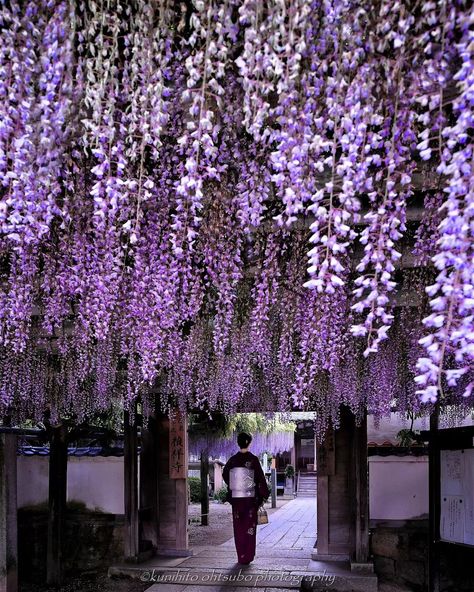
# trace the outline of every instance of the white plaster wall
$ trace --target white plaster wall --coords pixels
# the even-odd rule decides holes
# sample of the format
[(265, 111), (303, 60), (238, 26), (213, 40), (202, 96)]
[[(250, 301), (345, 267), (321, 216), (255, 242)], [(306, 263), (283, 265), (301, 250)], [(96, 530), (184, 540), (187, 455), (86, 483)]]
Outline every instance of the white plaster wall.
[(49, 456), (17, 456), (17, 493), (18, 507), (22, 507), (40, 504), (48, 501), (49, 463)]
[[(90, 509), (99, 509), (107, 513), (124, 514), (124, 475), (123, 457), (68, 457), (68, 477), (67, 492), (68, 500), (82, 501)], [(18, 507), (40, 504), (48, 501), (49, 456), (17, 456), (18, 480), (17, 488), (18, 502)]]
[(428, 457), (402, 457), (390, 456), (384, 457), (376, 456), (369, 458), (369, 495), (370, 519), (391, 520), (403, 520), (420, 517), (428, 514), (429, 508), (428, 467)]
[[(391, 413), (389, 417), (380, 419), (378, 427), (375, 426), (374, 416), (368, 415), (368, 442), (374, 442), (380, 445), (386, 441), (390, 442), (394, 445), (398, 445), (397, 434), (400, 430), (410, 428), (411, 422), (401, 417), (395, 413)], [(415, 420), (414, 425), (414, 430), (429, 430), (429, 417), (423, 417)], [(474, 425), (474, 416), (468, 415), (464, 420), (457, 425), (467, 426)], [(441, 427), (445, 427), (443, 424)]]
[(124, 514), (124, 457), (69, 457), (68, 466), (68, 483), (67, 490), (68, 500), (83, 501), (89, 509), (99, 509), (107, 513)]

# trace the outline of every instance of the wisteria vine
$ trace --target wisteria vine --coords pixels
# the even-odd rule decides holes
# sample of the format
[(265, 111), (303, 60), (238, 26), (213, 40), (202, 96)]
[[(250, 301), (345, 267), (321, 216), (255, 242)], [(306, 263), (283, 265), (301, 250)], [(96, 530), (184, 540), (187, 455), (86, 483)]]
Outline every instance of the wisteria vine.
[(149, 410), (156, 396), (163, 408), (272, 411), (305, 408), (318, 411), (318, 430), (338, 423), (340, 405), (382, 416), (394, 408), (428, 412), (437, 400), (468, 409), (474, 402), (474, 19), (468, 0), (362, 0), (192, 0), (185, 2), (138, 0), (0, 0), (0, 415), (18, 419), (90, 415), (118, 401), (128, 408), (138, 397)]

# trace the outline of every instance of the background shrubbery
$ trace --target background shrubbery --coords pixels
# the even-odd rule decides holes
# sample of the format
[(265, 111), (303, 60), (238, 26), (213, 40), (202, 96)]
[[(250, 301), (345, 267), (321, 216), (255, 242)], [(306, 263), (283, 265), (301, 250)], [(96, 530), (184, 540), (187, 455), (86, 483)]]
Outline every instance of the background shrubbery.
[(198, 477), (188, 477), (188, 487), (189, 499), (191, 503), (200, 502), (201, 496), (201, 479)]
[(214, 500), (222, 502), (225, 502), (226, 498), (227, 492), (228, 491), (226, 486), (224, 486), (218, 490), (214, 493)]

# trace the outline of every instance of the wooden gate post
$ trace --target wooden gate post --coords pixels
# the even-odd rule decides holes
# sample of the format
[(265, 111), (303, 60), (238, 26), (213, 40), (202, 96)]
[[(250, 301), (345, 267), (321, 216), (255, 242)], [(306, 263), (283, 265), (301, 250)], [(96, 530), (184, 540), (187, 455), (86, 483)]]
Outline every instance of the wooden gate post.
[(17, 438), (14, 434), (0, 433), (0, 592), (17, 592), (18, 586), (18, 580), (17, 567), (18, 563), (17, 536)]
[(361, 565), (367, 564), (369, 556), (369, 512), (368, 467), (367, 438), (367, 415), (366, 412), (360, 426), (355, 427), (353, 452), (354, 456), (353, 467), (354, 467), (355, 505), (355, 556), (354, 554), (355, 564)]
[(124, 501), (125, 519), (124, 542), (124, 561), (137, 562), (139, 558), (139, 525), (138, 502), (138, 447), (136, 422), (131, 422), (129, 411), (124, 411)]
[(67, 497), (67, 463), (68, 457), (67, 430), (65, 426), (53, 427), (50, 443), (49, 472), (49, 503), (48, 526), (47, 555), (47, 585), (57, 585), (61, 584), (63, 572), (62, 557)]
[(367, 563), (368, 556), (368, 485), (367, 462), (367, 426), (365, 417), (360, 427), (356, 427), (354, 414), (345, 406), (341, 410), (340, 427), (336, 430), (329, 430), (322, 445), (317, 447), (317, 549), (311, 554), (314, 560), (351, 560), (355, 565)]
[(158, 553), (176, 556), (187, 556), (192, 554), (189, 548), (188, 533), (188, 483), (187, 479), (188, 467), (188, 440), (187, 417), (178, 415), (171, 420), (167, 415), (162, 414), (157, 418), (158, 426), (159, 456), (158, 460), (159, 474), (159, 530)]
[(158, 457), (157, 431), (156, 416), (149, 417), (147, 425), (142, 428), (141, 434), (139, 492), (140, 490), (140, 501), (139, 516), (141, 532), (141, 542), (144, 546), (148, 545), (147, 553), (156, 551), (158, 540)]

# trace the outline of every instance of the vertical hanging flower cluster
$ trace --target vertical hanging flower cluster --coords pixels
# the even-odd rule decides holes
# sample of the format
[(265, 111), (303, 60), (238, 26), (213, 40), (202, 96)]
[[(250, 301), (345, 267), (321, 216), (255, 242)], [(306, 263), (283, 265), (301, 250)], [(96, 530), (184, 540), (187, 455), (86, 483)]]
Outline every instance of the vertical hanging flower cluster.
[(417, 365), (419, 373), (416, 379), (423, 400), (435, 402), (447, 387), (454, 387), (461, 383), (464, 397), (470, 397), (473, 391), (474, 345), (473, 323), (474, 319), (474, 248), (473, 232), (474, 220), (474, 149), (472, 141), (472, 132), (474, 125), (474, 70), (472, 66), (474, 56), (472, 18), (461, 11), (456, 14), (458, 29), (462, 34), (457, 45), (461, 61), (459, 69), (453, 77), (460, 90), (452, 105), (455, 123), (442, 129), (444, 147), (439, 172), (447, 177), (446, 201), (441, 205), (442, 217), (438, 232), (437, 251), (431, 259), (438, 273), (433, 284), (426, 289), (430, 298), (431, 313), (422, 321), (430, 331), (421, 341), (428, 356), (420, 358)]
[(472, 405), (474, 377), (473, 160), (473, 24), (468, 0), (439, 0), (428, 2), (349, 0), (193, 0), (187, 3), (113, 0), (0, 1), (0, 412), (19, 418), (74, 414), (81, 419), (118, 401), (128, 407), (138, 398), (151, 410), (158, 390), (162, 409), (194, 407), (228, 413), (257, 406), (266, 409), (312, 408), (318, 411), (318, 430), (337, 424), (342, 403), (359, 415), (366, 407), (380, 417), (396, 403), (401, 411), (444, 397), (462, 409)]
[[(358, 221), (360, 205), (353, 178), (357, 168), (357, 157), (358, 147), (365, 134), (364, 108), (360, 98), (354, 95), (353, 78), (357, 73), (359, 62), (363, 52), (358, 24), (364, 17), (363, 11), (355, 11), (353, 23), (348, 17), (353, 8), (348, 2), (322, 2), (323, 17), (319, 34), (312, 36), (311, 56), (312, 64), (308, 79), (308, 94), (311, 101), (315, 102), (314, 96), (319, 97), (316, 103), (318, 111), (315, 121), (315, 129), (311, 130), (310, 136), (316, 162), (316, 169), (313, 174), (321, 174), (324, 180), (313, 189), (309, 211), (314, 217), (311, 227), (311, 231), (308, 272), (310, 277), (305, 286), (320, 293), (335, 294), (345, 283), (347, 274), (342, 261), (356, 235), (353, 225)], [(318, 60), (318, 50), (332, 48), (323, 62)], [(330, 33), (336, 27), (337, 35)]]
[(407, 200), (411, 195), (411, 176), (414, 164), (410, 157), (411, 145), (416, 137), (413, 129), (414, 115), (412, 110), (411, 83), (413, 75), (405, 57), (411, 54), (407, 34), (414, 23), (414, 16), (407, 13), (405, 6), (401, 3), (394, 6), (390, 3), (383, 3), (382, 14), (388, 18), (388, 22), (382, 21), (373, 41), (375, 51), (388, 54), (380, 63), (373, 61), (374, 74), (388, 79), (388, 84), (378, 84), (380, 92), (388, 92), (383, 104), (385, 111), (379, 112), (380, 129), (372, 138), (371, 148), (378, 149), (372, 162), (377, 168), (373, 178), (373, 185), (368, 193), (370, 211), (364, 216), (365, 227), (361, 234), (361, 242), (364, 246), (364, 254), (356, 269), (359, 275), (355, 281), (354, 297), (358, 300), (352, 307), (354, 311), (363, 315), (363, 322), (352, 327), (353, 335), (365, 337), (367, 343), (364, 355), (377, 351), (379, 343), (387, 338), (387, 333), (393, 321), (393, 315), (390, 310), (390, 296), (396, 286), (394, 279), (395, 267), (402, 255), (397, 246), (405, 230)]
[(192, 33), (188, 41), (193, 49), (186, 59), (187, 79), (182, 98), (186, 105), (187, 113), (185, 129), (178, 141), (184, 160), (184, 169), (177, 185), (177, 212), (173, 226), (176, 236), (175, 252), (180, 257), (183, 249), (180, 240), (193, 245), (196, 235), (196, 228), (199, 224), (204, 195), (203, 181), (218, 177), (216, 165), (218, 150), (217, 143), (220, 126), (219, 113), (224, 107), (223, 99), (225, 92), (223, 83), (231, 38), (226, 27), (232, 5), (228, 0), (213, 0), (209, 2), (202, 0), (193, 0), (194, 11), (191, 16)]
[[(232, 198), (231, 190), (221, 185), (210, 191), (208, 214), (209, 218), (201, 234), (202, 240), (202, 249), (207, 278), (207, 283), (210, 293), (210, 304), (215, 306), (213, 334), (214, 350), (217, 357), (221, 357), (228, 344), (230, 331), (233, 320), (236, 295), (236, 287), (243, 275), (242, 255), (243, 243), (243, 232), (237, 216), (236, 205)], [(226, 243), (222, 243), (222, 235), (227, 237)], [(219, 192), (220, 199), (216, 198), (215, 192)]]

